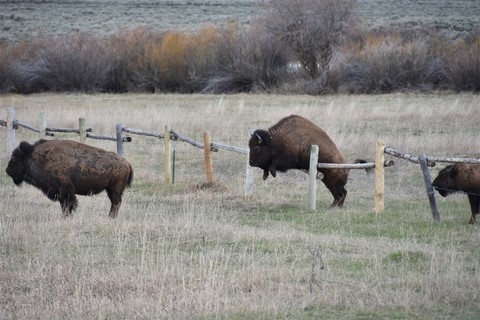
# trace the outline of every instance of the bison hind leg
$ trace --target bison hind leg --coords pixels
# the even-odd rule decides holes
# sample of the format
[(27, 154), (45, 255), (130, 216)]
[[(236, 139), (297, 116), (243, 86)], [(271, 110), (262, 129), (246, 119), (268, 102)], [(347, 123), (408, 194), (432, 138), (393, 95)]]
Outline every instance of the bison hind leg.
[(475, 224), (476, 222), (476, 216), (479, 212), (480, 206), (480, 197), (479, 195), (469, 194), (468, 197), (471, 209), (471, 218), (469, 222), (469, 224)]
[(330, 188), (331, 187), (328, 188), (332, 194), (334, 198), (334, 200), (330, 207), (330, 208), (341, 207), (343, 206), (347, 193), (347, 190), (343, 187), (334, 187)]
[(64, 195), (59, 198), (59, 200), (62, 210), (63, 217), (65, 218), (71, 215), (73, 211), (75, 211), (78, 206), (78, 201), (76, 195), (72, 193), (73, 194)]
[(107, 194), (111, 202), (111, 208), (109, 213), (109, 217), (114, 219), (117, 215), (122, 201), (121, 196), (122, 198), (122, 192), (119, 192), (111, 189), (107, 189)]
[(342, 190), (342, 194), (341, 199), (339, 202), (338, 206), (341, 207), (342, 207), (346, 198), (347, 192), (347, 191), (343, 186)]

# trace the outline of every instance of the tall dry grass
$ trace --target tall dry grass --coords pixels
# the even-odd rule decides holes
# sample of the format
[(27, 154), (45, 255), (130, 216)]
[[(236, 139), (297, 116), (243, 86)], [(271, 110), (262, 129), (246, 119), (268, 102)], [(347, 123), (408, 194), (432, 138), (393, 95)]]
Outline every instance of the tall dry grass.
[[(78, 210), (71, 219), (62, 220), (60, 208), (31, 186), (15, 187), (3, 169), (0, 173), (0, 319), (91, 318), (238, 318), (305, 318), (343, 319), (360, 318), (473, 319), (479, 316), (480, 259), (478, 226), (468, 226), (469, 210), (466, 198), (460, 195), (439, 200), (443, 223), (433, 224), (419, 166), (399, 160), (386, 171), (386, 213), (374, 216), (373, 178), (360, 171), (351, 171), (345, 209), (327, 210), (332, 196), (319, 184), (317, 211), (307, 211), (307, 177), (302, 173), (290, 172), (262, 181), (260, 170), (255, 170), (255, 194), (247, 199), (243, 197), (246, 159), (242, 155), (221, 151), (213, 155), (216, 182), (213, 188), (204, 188), (205, 176), (202, 151), (182, 142), (173, 142), (176, 153), (175, 185), (164, 186), (162, 140), (135, 136), (132, 143), (126, 145), (126, 158), (132, 163), (135, 173), (134, 185), (127, 190), (117, 220), (108, 219), (109, 200), (105, 194), (81, 198)], [(359, 157), (373, 158), (375, 141), (380, 138), (388, 145), (413, 154), (422, 152), (437, 156), (478, 156), (480, 143), (476, 128), (480, 118), (478, 111), (479, 97), (475, 95), (437, 95), (327, 96), (323, 97), (252, 95), (44, 95), (4, 95), (0, 97), (0, 107), (15, 106), (17, 118), (35, 126), (39, 112), (47, 112), (47, 126), (77, 127), (79, 117), (85, 117), (96, 134), (114, 135), (115, 124), (147, 130), (162, 131), (165, 125), (200, 142), (204, 131), (210, 131), (213, 141), (246, 148), (249, 128), (266, 128), (284, 116), (295, 113), (307, 116), (327, 131), (349, 160)], [(37, 135), (19, 128), (16, 140), (37, 140)], [(90, 144), (115, 151), (113, 142), (88, 140)], [(0, 168), (6, 166), (5, 148), (0, 148)], [(0, 141), (6, 141), (6, 131), (0, 127)]]

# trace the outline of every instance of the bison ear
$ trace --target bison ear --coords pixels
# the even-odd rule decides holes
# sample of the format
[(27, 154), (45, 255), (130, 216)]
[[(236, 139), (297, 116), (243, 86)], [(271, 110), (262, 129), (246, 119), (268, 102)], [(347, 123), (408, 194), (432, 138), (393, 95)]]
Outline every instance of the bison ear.
[(447, 175), (451, 178), (455, 178), (455, 177), (458, 173), (458, 172), (456, 167), (452, 165), (450, 165), (445, 168), (446, 170)]
[(271, 138), (267, 132), (263, 130), (257, 130), (253, 133), (256, 138), (259, 145), (269, 145), (271, 140)]
[(18, 148), (21, 153), (26, 157), (30, 156), (34, 149), (34, 146), (25, 141), (24, 141), (22, 142), (21, 142)]

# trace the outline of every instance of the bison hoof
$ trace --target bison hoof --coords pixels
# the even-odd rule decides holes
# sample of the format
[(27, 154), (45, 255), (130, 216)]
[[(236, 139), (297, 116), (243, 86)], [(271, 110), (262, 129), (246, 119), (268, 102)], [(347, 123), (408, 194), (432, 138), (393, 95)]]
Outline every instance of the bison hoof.
[(264, 170), (263, 179), (264, 180), (266, 180), (268, 178), (269, 174), (268, 170)]

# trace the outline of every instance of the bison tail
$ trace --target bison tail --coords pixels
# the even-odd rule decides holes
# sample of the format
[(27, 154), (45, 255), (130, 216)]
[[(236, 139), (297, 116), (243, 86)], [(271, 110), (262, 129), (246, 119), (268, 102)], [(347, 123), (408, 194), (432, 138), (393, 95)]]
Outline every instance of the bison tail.
[(127, 183), (127, 186), (131, 186), (131, 184), (133, 180), (133, 169), (131, 165), (130, 166), (130, 171)]
[[(369, 162), (363, 159), (357, 159), (353, 162), (356, 164), (360, 164), (369, 163)], [(374, 172), (374, 168), (365, 168), (366, 173), (369, 175), (373, 173)]]

